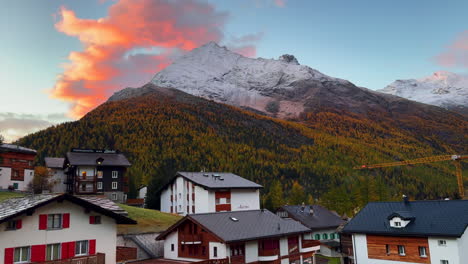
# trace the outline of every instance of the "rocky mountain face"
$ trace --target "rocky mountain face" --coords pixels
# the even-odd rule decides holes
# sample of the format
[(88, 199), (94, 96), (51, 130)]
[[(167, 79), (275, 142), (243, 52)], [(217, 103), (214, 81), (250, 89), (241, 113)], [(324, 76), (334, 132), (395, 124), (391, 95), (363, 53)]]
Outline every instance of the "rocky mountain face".
[(419, 79), (397, 80), (379, 91), (380, 92), (395, 95), (426, 104), (434, 105), (462, 113), (468, 116), (468, 76), (464, 76), (459, 74), (443, 71), (439, 71), (430, 76)]

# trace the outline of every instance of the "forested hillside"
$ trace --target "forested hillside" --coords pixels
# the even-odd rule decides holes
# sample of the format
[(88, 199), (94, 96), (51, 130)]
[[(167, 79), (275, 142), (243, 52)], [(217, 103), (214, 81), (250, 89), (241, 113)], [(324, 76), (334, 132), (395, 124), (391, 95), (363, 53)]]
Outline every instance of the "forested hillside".
[[(272, 182), (278, 180), (286, 196), (292, 193), (292, 186), (295, 181), (304, 187), (307, 196), (341, 213), (353, 214), (354, 210), (372, 200), (399, 199), (403, 193), (419, 199), (453, 196), (456, 191), (456, 181), (451, 163), (436, 163), (426, 166), (410, 166), (367, 171), (352, 170), (354, 165), (389, 161), (466, 151), (466, 122), (459, 122), (452, 130), (460, 134), (445, 141), (437, 134), (436, 127), (428, 126), (429, 134), (421, 129), (425, 127), (426, 121), (421, 119), (407, 120), (406, 124), (414, 122), (414, 127), (400, 128), (397, 121), (391, 122), (384, 118), (378, 120), (330, 112), (307, 113), (303, 118), (304, 122), (285, 121), (259, 115), (233, 107), (189, 95), (177, 90), (154, 87), (154, 91), (144, 95), (119, 101), (107, 102), (89, 113), (78, 121), (61, 124), (27, 136), (17, 142), (23, 146), (37, 149), (39, 163), (47, 156), (62, 156), (73, 147), (117, 149), (125, 153), (133, 165), (128, 171), (132, 192), (141, 184), (150, 184), (150, 194), (177, 171), (230, 171), (255, 181), (265, 186), (264, 194), (268, 194)], [(449, 128), (454, 124), (449, 122), (443, 125)]]

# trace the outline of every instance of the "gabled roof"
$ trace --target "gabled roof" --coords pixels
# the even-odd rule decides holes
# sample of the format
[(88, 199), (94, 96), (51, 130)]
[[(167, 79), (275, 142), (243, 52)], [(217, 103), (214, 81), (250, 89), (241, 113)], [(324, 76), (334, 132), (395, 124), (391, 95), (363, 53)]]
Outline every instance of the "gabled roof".
[(163, 240), (166, 236), (172, 232), (181, 224), (185, 221), (194, 221), (226, 243), (255, 240), (263, 238), (276, 237), (311, 232), (308, 228), (293, 220), (283, 219), (267, 210), (250, 210), (246, 211), (241, 211), (195, 214), (186, 216), (163, 233), (156, 239)]
[[(286, 205), (281, 207), (284, 211), (288, 212), (289, 216), (290, 217), (300, 222), (312, 230), (318, 230), (328, 228), (336, 228), (345, 222), (340, 216), (333, 212), (319, 205), (307, 205), (303, 207), (302, 205)], [(310, 209), (313, 209), (313, 213), (311, 215)]]
[(97, 160), (102, 158), (102, 163), (98, 166), (121, 166), (128, 167), (132, 165), (127, 159), (124, 154), (120, 153), (97, 153), (75, 152), (67, 152), (66, 156), (68, 161), (71, 166), (84, 165), (94, 166), (98, 165)]
[(45, 164), (47, 168), (63, 168), (64, 164), (65, 158), (51, 157), (45, 157)]
[(170, 181), (174, 180), (177, 176), (181, 176), (190, 181), (209, 189), (258, 189), (263, 188), (263, 186), (232, 173), (220, 172), (177, 172), (175, 177)]
[(0, 150), (7, 152), (16, 152), (21, 153), (37, 155), (37, 151), (33, 149), (22, 147), (18, 145), (10, 144), (1, 144), (0, 146)]
[[(117, 224), (135, 224), (137, 222), (123, 215), (112, 210), (112, 208), (103, 206), (104, 203), (108, 205), (113, 202), (106, 198), (99, 198), (99, 204), (95, 197), (94, 203), (92, 199), (85, 199), (67, 194), (41, 194), (39, 195), (30, 195), (19, 198), (11, 198), (0, 203), (0, 224), (14, 218), (26, 213), (32, 212), (36, 209), (56, 201), (61, 201), (65, 200), (81, 206), (85, 208), (115, 219)], [(103, 200), (108, 200), (107, 202)]]
[[(435, 201), (421, 201), (399, 202), (372, 202), (365, 206), (343, 229), (343, 233), (353, 233), (376, 234), (398, 236), (434, 236), (461, 237), (465, 231), (468, 224), (468, 200), (437, 200)], [(389, 216), (401, 216), (405, 218), (412, 217), (410, 223), (404, 227), (396, 228), (390, 226)]]

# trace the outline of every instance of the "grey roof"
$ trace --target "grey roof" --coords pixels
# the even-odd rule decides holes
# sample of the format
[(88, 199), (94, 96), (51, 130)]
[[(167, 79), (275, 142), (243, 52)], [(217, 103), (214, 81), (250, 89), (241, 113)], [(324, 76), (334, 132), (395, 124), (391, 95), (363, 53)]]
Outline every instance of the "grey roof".
[[(343, 229), (343, 233), (362, 233), (377, 234), (399, 236), (436, 236), (459, 237), (464, 233), (468, 223), (468, 200), (438, 200), (436, 201), (422, 201), (400, 202), (372, 202), (365, 206)], [(388, 217), (393, 214), (397, 214), (405, 217), (409, 216), (413, 218), (407, 226), (402, 228), (396, 228), (390, 227)]]
[(177, 172), (176, 176), (179, 175), (197, 184), (205, 187), (211, 189), (222, 189), (226, 188), (233, 189), (246, 189), (244, 188), (258, 189), (263, 188), (263, 186), (241, 177), (237, 175), (232, 173), (220, 172)]
[(65, 158), (49, 157), (45, 157), (45, 164), (47, 168), (63, 168), (64, 164)]
[(29, 154), (36, 154), (37, 152), (37, 151), (33, 149), (27, 148), (12, 144), (2, 144), (0, 145), (0, 149), (1, 149), (5, 151), (17, 152)]
[(127, 167), (131, 166), (130, 162), (127, 159), (124, 154), (120, 153), (95, 153), (73, 152), (67, 152), (66, 156), (70, 165), (74, 166), (79, 165), (88, 165), (92, 166), (97, 165), (97, 159), (102, 158), (103, 160), (101, 166), (123, 166)]
[[(308, 227), (312, 230), (318, 230), (328, 228), (337, 228), (345, 222), (340, 216), (333, 212), (319, 205), (307, 205), (302, 208), (302, 205), (287, 205), (280, 207), (288, 213), (290, 217), (300, 222), (304, 225)], [(313, 209), (313, 213), (311, 215), (310, 211), (311, 207)]]
[(57, 200), (66, 200), (115, 219), (118, 224), (135, 224), (135, 221), (125, 216), (114, 207), (115, 203), (106, 198), (97, 197), (93, 198), (90, 196), (86, 197), (82, 196), (74, 196), (67, 194), (41, 194), (37, 195), (29, 195), (24, 197), (8, 199), (0, 203), (0, 224), (28, 212)]
[[(181, 223), (185, 220), (191, 219), (198, 223), (224, 241), (229, 243), (233, 242), (254, 240), (262, 238), (275, 237), (310, 232), (309, 229), (296, 221), (281, 218), (267, 210), (249, 210), (247, 211), (238, 211), (213, 213), (195, 214), (189, 215), (160, 235), (157, 239), (162, 239)], [(233, 221), (234, 217), (238, 221)]]
[(118, 214), (124, 215), (128, 215), (128, 212), (123, 209), (111, 200), (107, 198), (104, 196), (81, 195), (75, 197), (78, 197), (89, 202), (99, 206), (103, 208), (114, 212)]

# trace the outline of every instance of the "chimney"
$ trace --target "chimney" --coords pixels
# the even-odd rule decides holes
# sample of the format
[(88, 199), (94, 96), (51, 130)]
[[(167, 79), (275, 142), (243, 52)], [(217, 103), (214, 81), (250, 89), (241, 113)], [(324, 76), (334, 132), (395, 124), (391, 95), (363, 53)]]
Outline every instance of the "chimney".
[(314, 210), (311, 204), (309, 207), (309, 214), (312, 215), (314, 214)]
[(301, 212), (304, 212), (305, 208), (305, 203), (303, 202), (301, 206)]
[(403, 195), (403, 201), (405, 204), (409, 204), (409, 198), (405, 195)]

